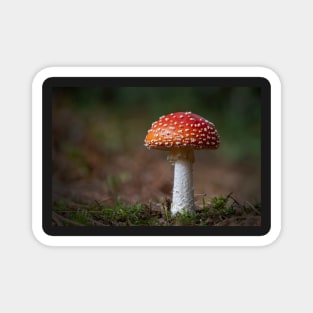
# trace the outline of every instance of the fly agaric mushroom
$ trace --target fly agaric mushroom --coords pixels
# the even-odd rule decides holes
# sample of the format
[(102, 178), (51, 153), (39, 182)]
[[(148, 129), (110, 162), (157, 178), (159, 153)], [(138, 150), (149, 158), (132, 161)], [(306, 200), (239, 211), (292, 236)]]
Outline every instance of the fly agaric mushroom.
[(220, 143), (219, 136), (214, 124), (200, 116), (189, 112), (176, 112), (160, 117), (159, 120), (153, 123), (151, 128), (148, 132), (145, 139), (145, 146), (149, 148), (164, 150), (169, 150), (168, 160), (174, 165), (174, 178), (173, 195), (171, 209), (172, 214), (187, 212), (194, 212), (194, 199), (193, 188), (192, 165), (194, 161), (194, 150), (207, 149), (217, 149)]

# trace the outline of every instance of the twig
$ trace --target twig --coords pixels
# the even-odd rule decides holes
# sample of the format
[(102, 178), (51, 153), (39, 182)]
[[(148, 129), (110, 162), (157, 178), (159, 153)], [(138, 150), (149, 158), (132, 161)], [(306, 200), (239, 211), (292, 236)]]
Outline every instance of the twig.
[(244, 206), (237, 201), (231, 194), (229, 197), (230, 198), (235, 202), (233, 203), (235, 203), (242, 209), (244, 209)]
[(60, 221), (58, 217), (54, 214), (54, 211), (52, 214), (52, 219), (56, 224), (58, 226), (63, 226), (63, 225)]
[(52, 212), (52, 218), (56, 219), (54, 218), (56, 218), (64, 222), (71, 224), (75, 226), (86, 226), (82, 224), (75, 221), (73, 221), (60, 215), (55, 212)]
[(106, 226), (106, 225), (98, 221), (88, 217), (86, 217), (87, 220), (95, 224), (95, 225), (102, 226)]
[[(77, 209), (73, 209), (69, 210), (67, 209), (63, 210), (61, 209), (57, 209), (56, 208), (57, 212), (62, 213), (73, 213), (77, 212)], [(86, 211), (87, 209), (88, 213), (95, 213), (95, 214), (103, 212), (100, 210), (89, 210), (87, 207)]]
[(251, 209), (258, 215), (260, 215), (260, 212), (248, 201), (246, 201), (246, 202)]
[(103, 198), (99, 201), (95, 199), (94, 200), (97, 205), (100, 206), (106, 201), (112, 199), (112, 197), (110, 196), (105, 197)]

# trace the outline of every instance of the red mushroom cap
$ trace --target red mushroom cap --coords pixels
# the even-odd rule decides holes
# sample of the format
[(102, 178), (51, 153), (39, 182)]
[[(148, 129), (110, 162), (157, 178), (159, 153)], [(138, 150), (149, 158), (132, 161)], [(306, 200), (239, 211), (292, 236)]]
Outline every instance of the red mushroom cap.
[(215, 125), (204, 118), (190, 112), (176, 112), (160, 117), (158, 121), (154, 122), (145, 139), (145, 144), (148, 148), (161, 149), (165, 150), (174, 147), (189, 147), (197, 150), (200, 149), (217, 149), (220, 143), (219, 136), (215, 127)]

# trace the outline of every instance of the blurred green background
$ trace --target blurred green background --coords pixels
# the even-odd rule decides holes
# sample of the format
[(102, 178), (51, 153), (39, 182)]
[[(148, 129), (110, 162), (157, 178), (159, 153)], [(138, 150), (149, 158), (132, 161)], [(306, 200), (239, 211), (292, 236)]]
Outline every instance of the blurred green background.
[[(166, 160), (166, 152), (148, 150), (143, 146), (145, 136), (152, 123), (162, 115), (179, 111), (190, 111), (204, 117), (215, 124), (221, 138), (220, 148), (214, 152), (209, 150), (196, 152), (195, 175), (195, 193), (213, 195), (226, 194), (232, 192), (241, 200), (260, 201), (261, 115), (261, 97), (259, 88), (244, 87), (221, 88), (217, 87), (121, 87), (117, 88), (53, 88), (53, 170), (55, 195), (79, 200), (78, 194), (84, 194), (88, 188), (87, 201), (83, 196), (83, 201), (87, 202), (89, 198), (113, 198), (117, 196), (131, 202), (157, 200), (162, 196), (171, 197), (172, 169)], [(154, 185), (154, 178), (161, 181)]]

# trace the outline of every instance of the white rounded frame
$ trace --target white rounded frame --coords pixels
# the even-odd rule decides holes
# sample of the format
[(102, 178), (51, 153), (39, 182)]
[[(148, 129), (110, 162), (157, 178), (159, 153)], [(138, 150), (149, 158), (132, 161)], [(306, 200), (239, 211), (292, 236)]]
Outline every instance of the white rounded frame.
[[(281, 228), (281, 86), (280, 81), (276, 73), (266, 67), (50, 67), (42, 70), (35, 76), (32, 86), (32, 227), (33, 233), (39, 242), (49, 246), (264, 246), (272, 243), (278, 238)], [(267, 79), (271, 86), (271, 213), (271, 227), (269, 232), (262, 236), (50, 236), (45, 233), (42, 226), (42, 88), (44, 81), (51, 77), (261, 77)]]

